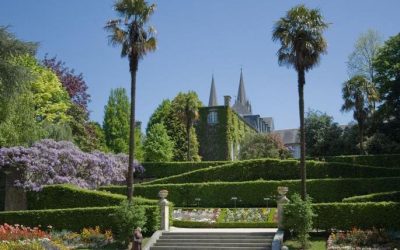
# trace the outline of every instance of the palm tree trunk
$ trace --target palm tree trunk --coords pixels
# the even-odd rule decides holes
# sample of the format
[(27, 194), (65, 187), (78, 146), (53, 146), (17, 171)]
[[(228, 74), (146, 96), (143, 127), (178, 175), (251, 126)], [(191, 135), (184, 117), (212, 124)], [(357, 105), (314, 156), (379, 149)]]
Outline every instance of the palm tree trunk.
[(298, 85), (299, 101), (299, 105), (300, 127), (300, 142), (301, 146), (300, 165), (301, 187), (301, 196), (303, 200), (305, 200), (307, 192), (306, 191), (306, 174), (305, 153), (305, 139), (304, 118), (304, 92), (305, 78), (305, 74), (304, 70), (299, 70), (298, 73)]
[(360, 151), (361, 155), (364, 155), (365, 153), (364, 149), (363, 140), (364, 129), (363, 122), (360, 121), (358, 124), (359, 128), (359, 135)]
[(127, 188), (127, 198), (130, 203), (133, 197), (134, 189), (133, 183), (134, 179), (134, 170), (135, 148), (135, 112), (136, 90), (136, 80), (137, 68), (138, 62), (133, 59), (130, 60), (131, 83), (131, 99), (130, 122), (129, 127), (130, 125), (129, 144), (129, 158), (128, 165)]

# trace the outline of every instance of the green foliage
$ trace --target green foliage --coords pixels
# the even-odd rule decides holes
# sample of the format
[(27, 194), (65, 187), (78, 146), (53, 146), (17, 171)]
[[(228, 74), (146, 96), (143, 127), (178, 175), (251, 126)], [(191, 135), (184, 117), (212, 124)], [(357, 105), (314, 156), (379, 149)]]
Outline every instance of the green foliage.
[(376, 202), (387, 201), (400, 202), (400, 191), (392, 191), (392, 192), (372, 193), (372, 194), (357, 196), (350, 197), (343, 199), (343, 202), (348, 202), (352, 203), (357, 202)]
[(171, 140), (167, 133), (166, 129), (162, 123), (156, 123), (149, 129), (143, 146), (144, 150), (144, 160), (151, 162), (167, 162), (172, 160), (173, 154), (174, 144)]
[(338, 230), (350, 230), (354, 228), (365, 229), (379, 228), (392, 229), (400, 229), (400, 216), (397, 215), (400, 208), (400, 203), (388, 202), (379, 202), (373, 203), (367, 202), (365, 203), (335, 203), (313, 204), (313, 210), (318, 217), (314, 218), (313, 224), (315, 229), (329, 230), (333, 229)]
[[(261, 207), (265, 206), (264, 197), (275, 197), (278, 186), (287, 186), (289, 189), (289, 194), (300, 192), (300, 180), (271, 181), (259, 181), (235, 182), (218, 182), (196, 183), (172, 184), (135, 185), (135, 194), (147, 198), (153, 198), (161, 189), (165, 189), (169, 191), (168, 200), (172, 201), (176, 206), (196, 206), (195, 198), (201, 198), (201, 206), (206, 207), (232, 207), (233, 203), (230, 198), (236, 196), (242, 201), (237, 204), (241, 207)], [(384, 178), (356, 178), (346, 179), (342, 178), (334, 179), (321, 179), (307, 180), (308, 193), (315, 203), (326, 202), (340, 202), (343, 198), (371, 193), (392, 191), (393, 190), (400, 190), (400, 177), (386, 177)], [(122, 186), (111, 186), (107, 187), (102, 187), (101, 190), (105, 190), (114, 193), (125, 194), (126, 188)], [(275, 205), (272, 198), (271, 206)]]
[(339, 162), (348, 163), (353, 165), (355, 164), (373, 166), (377, 167), (392, 168), (400, 168), (400, 154), (384, 154), (382, 155), (358, 155), (340, 156), (326, 157), (325, 160), (329, 162)]
[[(148, 184), (173, 183), (193, 183), (219, 181), (246, 181), (262, 179), (267, 180), (288, 180), (299, 179), (300, 170), (298, 160), (292, 160), (258, 159), (260, 160), (251, 160), (229, 163), (219, 166), (196, 170), (160, 179), (145, 183)], [(323, 162), (307, 161), (307, 174), (308, 178), (338, 178), (383, 177), (400, 176), (400, 170), (389, 168), (381, 168), (342, 163)]]
[(400, 152), (400, 144), (394, 141), (391, 137), (380, 132), (375, 132), (371, 137), (367, 138), (366, 145), (368, 154), (392, 154)]
[(105, 111), (103, 125), (105, 135), (106, 143), (108, 147), (112, 152), (117, 153), (127, 153), (129, 145), (129, 116), (130, 104), (125, 88), (118, 88), (116, 89), (112, 89), (107, 103), (105, 107)]
[(214, 166), (223, 165), (229, 162), (223, 161), (213, 161), (215, 162), (207, 161), (203, 161), (201, 162), (147, 162), (141, 163), (145, 170), (141, 175), (142, 178), (162, 178), (170, 176), (176, 175), (195, 170), (209, 167)]
[(256, 133), (258, 134), (248, 134), (245, 136), (241, 146), (239, 158), (242, 160), (256, 159), (267, 158), (282, 158), (280, 159), (288, 158), (290, 154), (289, 150), (285, 147), (280, 137), (276, 135), (272, 134), (262, 134)]
[[(34, 210), (0, 212), (0, 223), (17, 224), (32, 227), (36, 227), (40, 224), (44, 229), (50, 224), (54, 230), (68, 230), (77, 232), (81, 231), (83, 227), (93, 227), (98, 226), (104, 229), (111, 229), (114, 233), (122, 229), (116, 218), (116, 214), (120, 207), (118, 206), (111, 206), (107, 207), (98, 207), (76, 208), (56, 209)], [(155, 216), (158, 211), (158, 206), (148, 206), (142, 205), (141, 208), (145, 210), (145, 215), (149, 217), (144, 227), (148, 229), (148, 235), (158, 229), (159, 221), (159, 217)]]
[(38, 121), (46, 121), (54, 123), (66, 122), (72, 118), (66, 113), (71, 105), (68, 93), (66, 92), (58, 78), (51, 70), (40, 65), (34, 57), (28, 55), (15, 58), (15, 64), (19, 64), (27, 68), (33, 74), (34, 78), (30, 85), (33, 96), (33, 102), (35, 106), (35, 116)]
[(306, 114), (305, 121), (306, 151), (307, 155), (312, 156), (319, 156), (338, 155), (344, 152), (343, 146), (342, 130), (337, 123), (333, 121), (333, 117), (329, 116), (325, 113), (318, 111), (309, 110)]
[(115, 224), (119, 225), (118, 230), (114, 231), (117, 240), (124, 242), (127, 246), (135, 228), (139, 227), (143, 229), (144, 232), (148, 229), (144, 228), (147, 219), (145, 215), (145, 211), (144, 207), (136, 205), (128, 201), (123, 201), (117, 209), (115, 213)]
[(147, 134), (151, 127), (152, 127), (156, 124), (163, 124), (165, 127), (168, 122), (168, 117), (171, 111), (171, 101), (168, 99), (166, 99), (162, 101), (162, 102), (156, 109), (152, 115), (150, 116), (149, 121), (147, 125), (146, 132)]
[(291, 196), (291, 200), (289, 204), (285, 205), (284, 209), (283, 220), (283, 224), (285, 229), (295, 233), (298, 240), (302, 244), (303, 249), (308, 249), (310, 246), (309, 237), (309, 233), (313, 228), (313, 218), (316, 215), (313, 213), (312, 202), (308, 196), (303, 202), (299, 194), (295, 193), (295, 194)]
[[(80, 207), (98, 207), (119, 205), (122, 201), (126, 200), (126, 196), (102, 191), (87, 190), (71, 185), (50, 185), (48, 186), (44, 186), (41, 191), (37, 192), (32, 191), (27, 193), (28, 205), (28, 210), (47, 209), (75, 208)], [(135, 204), (148, 205), (157, 205), (157, 200), (150, 200), (139, 197), (135, 197), (134, 202)]]

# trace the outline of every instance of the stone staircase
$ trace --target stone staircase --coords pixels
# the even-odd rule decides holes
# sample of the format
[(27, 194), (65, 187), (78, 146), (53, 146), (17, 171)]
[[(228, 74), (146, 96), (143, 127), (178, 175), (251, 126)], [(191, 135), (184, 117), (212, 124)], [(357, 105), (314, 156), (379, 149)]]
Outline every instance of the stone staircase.
[(245, 232), (247, 231), (239, 232), (172, 232), (163, 232), (154, 245), (150, 247), (150, 250), (166, 250), (164, 249), (172, 250), (176, 249), (205, 250), (242, 250), (246, 249), (251, 250), (270, 250), (275, 233), (269, 232)]

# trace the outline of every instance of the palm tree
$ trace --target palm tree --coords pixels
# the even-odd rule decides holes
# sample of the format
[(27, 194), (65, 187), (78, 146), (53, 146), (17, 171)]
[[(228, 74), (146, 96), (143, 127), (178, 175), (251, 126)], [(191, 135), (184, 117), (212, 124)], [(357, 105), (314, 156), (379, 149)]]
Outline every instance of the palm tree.
[(272, 37), (274, 41), (280, 40), (281, 46), (277, 53), (278, 57), (278, 61), (280, 65), (286, 65), (293, 68), (297, 71), (298, 77), (299, 108), (300, 122), (301, 160), (300, 158), (301, 180), (302, 185), (301, 192), (303, 201), (306, 196), (306, 177), (305, 154), (305, 141), (304, 118), (304, 95), (305, 73), (314, 67), (319, 63), (321, 54), (326, 53), (327, 45), (322, 33), (329, 26), (323, 19), (322, 15), (318, 9), (309, 9), (302, 5), (298, 5), (287, 12), (286, 16), (275, 23)]
[(373, 105), (378, 99), (378, 94), (375, 88), (373, 83), (361, 75), (354, 76), (343, 84), (342, 94), (344, 102), (341, 109), (343, 111), (348, 111), (353, 110), (353, 118), (357, 121), (358, 125), (358, 129), (360, 148), (360, 153), (365, 155), (364, 145), (363, 147), (365, 123), (369, 115), (374, 109)]
[(194, 123), (199, 117), (198, 110), (201, 106), (201, 102), (200, 102), (196, 93), (190, 90), (187, 94), (179, 93), (177, 97), (174, 100), (175, 104), (177, 108), (175, 111), (180, 119), (185, 125), (186, 129), (187, 151), (187, 161), (191, 161), (190, 146), (190, 132), (192, 127)]
[(151, 26), (146, 27), (146, 24), (156, 8), (154, 4), (149, 5), (145, 0), (117, 0), (114, 6), (116, 10), (121, 17), (121, 19), (117, 19), (111, 20), (106, 24), (105, 29), (110, 32), (109, 39), (110, 44), (115, 46), (120, 45), (122, 46), (121, 53), (121, 57), (128, 57), (129, 61), (129, 68), (131, 76), (131, 96), (129, 144), (129, 158), (128, 165), (127, 188), (127, 197), (130, 202), (132, 200), (133, 192), (133, 180), (135, 149), (135, 109), (136, 87), (136, 76), (138, 68), (139, 60), (143, 58), (147, 53), (156, 49), (156, 40), (154, 36), (155, 31)]

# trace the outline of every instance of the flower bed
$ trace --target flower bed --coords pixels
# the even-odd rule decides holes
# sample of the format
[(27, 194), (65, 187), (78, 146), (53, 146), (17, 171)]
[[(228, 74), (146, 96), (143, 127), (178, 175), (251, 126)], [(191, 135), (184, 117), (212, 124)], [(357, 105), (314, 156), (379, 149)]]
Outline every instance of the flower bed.
[(354, 229), (346, 232), (336, 232), (331, 234), (328, 239), (327, 246), (328, 250), (356, 249), (365, 250), (388, 250), (395, 249), (400, 247), (400, 234), (393, 232), (388, 232), (382, 229), (362, 230), (358, 229)]
[(224, 222), (245, 222), (256, 223), (260, 223), (268, 221), (269, 213), (270, 215), (271, 209), (269, 208), (247, 208), (231, 209), (225, 208), (227, 209), (223, 209), (224, 213), (224, 217), (220, 219)]
[(210, 209), (175, 209), (173, 212), (173, 220), (182, 221), (203, 222), (211, 223), (215, 223), (217, 220), (221, 212), (221, 208), (212, 208)]

